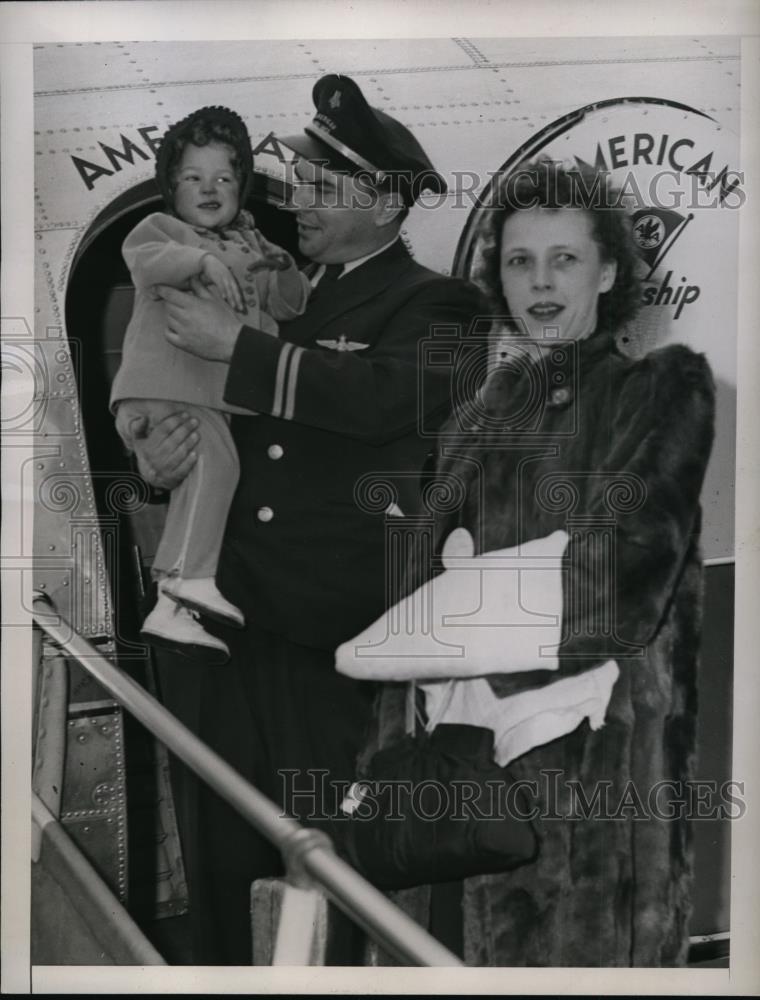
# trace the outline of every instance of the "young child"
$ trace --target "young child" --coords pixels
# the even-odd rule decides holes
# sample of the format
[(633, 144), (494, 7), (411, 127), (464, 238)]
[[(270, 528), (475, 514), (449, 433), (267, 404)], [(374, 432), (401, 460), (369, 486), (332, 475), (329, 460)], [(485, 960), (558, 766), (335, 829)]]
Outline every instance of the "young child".
[(223, 107), (203, 107), (170, 128), (164, 136), (156, 160), (156, 177), (168, 211), (150, 214), (128, 234), (122, 249), (136, 289), (134, 311), (125, 336), (122, 361), (111, 392), (111, 408), (117, 412), (117, 428), (128, 449), (166, 415), (183, 409), (199, 420), (196, 464), (181, 485), (172, 491), (164, 530), (152, 567), (158, 586), (157, 603), (144, 622), (142, 632), (147, 641), (216, 663), (225, 661), (230, 653), (225, 643), (205, 630), (197, 619), (198, 612), (236, 627), (244, 626), (243, 614), (216, 589), (215, 577), (227, 516), (240, 473), (237, 456), (228, 425), (228, 412), (251, 413), (225, 404), (222, 396), (229, 366), (195, 357), (167, 342), (164, 303), (150, 291), (158, 283), (186, 289), (195, 275), (241, 313), (241, 320), (276, 336), (278, 320), (292, 319), (303, 311), (311, 286), (285, 251), (267, 242), (255, 228), (252, 216), (242, 208), (252, 180), (252, 151), (245, 123), (237, 114)]

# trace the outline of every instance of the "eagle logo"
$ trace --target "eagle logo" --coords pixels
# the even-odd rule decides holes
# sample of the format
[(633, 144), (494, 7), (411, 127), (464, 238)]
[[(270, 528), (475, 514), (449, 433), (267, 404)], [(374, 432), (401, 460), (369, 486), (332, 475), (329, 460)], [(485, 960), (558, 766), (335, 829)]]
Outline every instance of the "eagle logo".
[(639, 246), (643, 249), (652, 249), (659, 246), (662, 242), (665, 234), (665, 227), (662, 220), (651, 214), (642, 216), (634, 227), (634, 236)]
[(645, 208), (632, 213), (632, 228), (633, 236), (643, 259), (650, 269), (648, 274), (644, 280), (648, 280), (682, 234), (685, 228), (694, 218), (693, 212), (686, 216), (674, 210), (659, 208)]
[(333, 94), (329, 100), (329, 104), (332, 109), (336, 109), (340, 107), (341, 101), (341, 94), (340, 90), (336, 90)]

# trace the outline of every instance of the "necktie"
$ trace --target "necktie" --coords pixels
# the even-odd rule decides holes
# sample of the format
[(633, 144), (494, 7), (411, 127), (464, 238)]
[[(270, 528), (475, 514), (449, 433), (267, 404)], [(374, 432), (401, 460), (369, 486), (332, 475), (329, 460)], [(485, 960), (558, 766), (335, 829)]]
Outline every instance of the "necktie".
[(312, 298), (318, 295), (322, 297), (332, 289), (342, 274), (344, 269), (344, 264), (340, 263), (326, 265), (323, 273), (313, 293)]

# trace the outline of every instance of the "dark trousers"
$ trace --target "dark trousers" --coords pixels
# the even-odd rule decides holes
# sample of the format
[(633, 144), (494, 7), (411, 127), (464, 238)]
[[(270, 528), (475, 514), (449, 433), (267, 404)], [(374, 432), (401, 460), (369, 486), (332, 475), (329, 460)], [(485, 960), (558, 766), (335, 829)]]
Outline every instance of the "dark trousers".
[[(363, 742), (375, 687), (343, 677), (334, 671), (334, 653), (293, 644), (281, 637), (250, 626), (241, 631), (224, 630), (223, 637), (231, 648), (231, 661), (223, 667), (210, 667), (160, 650), (157, 659), (163, 701), (168, 709), (257, 788), (296, 818), (332, 833), (340, 829), (325, 818), (339, 806), (344, 789), (355, 779), (355, 758)], [(249, 907), (251, 881), (284, 873), (279, 852), (232, 809), (177, 761), (172, 759), (172, 781), (189, 890), (195, 964), (250, 964), (252, 955)]]

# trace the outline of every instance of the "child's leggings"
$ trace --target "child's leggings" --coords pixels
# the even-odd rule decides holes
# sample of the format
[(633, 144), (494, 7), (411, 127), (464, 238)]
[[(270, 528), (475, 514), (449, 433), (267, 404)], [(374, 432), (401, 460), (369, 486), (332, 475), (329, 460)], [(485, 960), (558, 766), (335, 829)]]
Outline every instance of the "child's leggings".
[(186, 579), (215, 577), (228, 514), (239, 478), (239, 461), (225, 413), (204, 407), (170, 401), (147, 399), (126, 399), (119, 403), (116, 426), (127, 447), (134, 451), (136, 423), (143, 417), (148, 417), (148, 427), (139, 436), (145, 436), (163, 418), (173, 413), (186, 412), (199, 421), (198, 432), (200, 440), (196, 446), (197, 461), (183, 482), (172, 490), (164, 529), (153, 563), (153, 576), (177, 573)]

